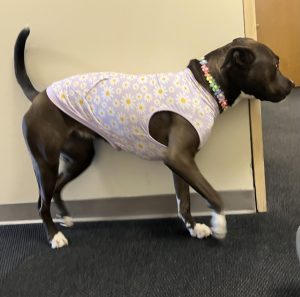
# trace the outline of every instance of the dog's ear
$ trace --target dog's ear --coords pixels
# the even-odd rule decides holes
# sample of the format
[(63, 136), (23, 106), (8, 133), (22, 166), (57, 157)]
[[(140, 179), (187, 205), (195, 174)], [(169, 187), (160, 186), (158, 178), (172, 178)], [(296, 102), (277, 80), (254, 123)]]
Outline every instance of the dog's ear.
[(224, 68), (229, 66), (233, 66), (235, 65), (242, 68), (249, 68), (255, 60), (255, 54), (251, 49), (251, 48), (244, 46), (237, 46), (230, 48), (225, 58), (225, 60), (221, 68)]

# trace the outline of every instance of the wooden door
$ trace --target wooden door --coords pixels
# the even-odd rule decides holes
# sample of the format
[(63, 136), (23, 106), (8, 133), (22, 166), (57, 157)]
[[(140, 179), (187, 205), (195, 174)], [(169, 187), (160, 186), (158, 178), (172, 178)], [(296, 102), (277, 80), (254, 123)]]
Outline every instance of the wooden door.
[(279, 55), (280, 59), (280, 68), (283, 73), (295, 82), (297, 86), (300, 86), (300, 0), (256, 0), (257, 40), (264, 43), (274, 50), (275, 53)]

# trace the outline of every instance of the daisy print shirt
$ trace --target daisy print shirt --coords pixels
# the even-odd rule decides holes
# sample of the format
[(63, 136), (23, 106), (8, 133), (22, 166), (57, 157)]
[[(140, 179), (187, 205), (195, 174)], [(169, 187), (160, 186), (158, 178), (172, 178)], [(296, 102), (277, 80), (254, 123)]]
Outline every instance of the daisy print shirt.
[(131, 75), (105, 72), (84, 74), (75, 76), (53, 83), (46, 91), (51, 101), (59, 108), (68, 115), (94, 131), (108, 141), (114, 148), (131, 152), (145, 159), (154, 160), (162, 160), (167, 148), (152, 138), (149, 132), (149, 123), (152, 116), (157, 112), (168, 111), (179, 114), (191, 123), (198, 133), (200, 140), (200, 147), (204, 145), (210, 133), (216, 117), (219, 113), (219, 108), (213, 96), (202, 87), (195, 79), (191, 71), (187, 67), (183, 72), (139, 75)]

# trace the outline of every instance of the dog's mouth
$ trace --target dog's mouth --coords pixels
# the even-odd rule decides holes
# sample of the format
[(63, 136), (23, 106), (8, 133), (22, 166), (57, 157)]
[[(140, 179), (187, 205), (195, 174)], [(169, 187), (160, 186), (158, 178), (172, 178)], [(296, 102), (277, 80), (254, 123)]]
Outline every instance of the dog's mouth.
[(283, 94), (278, 94), (267, 96), (269, 97), (258, 95), (253, 95), (247, 94), (254, 97), (252, 98), (260, 99), (258, 100), (263, 101), (277, 103), (285, 100), (290, 93), (290, 91)]
[(273, 96), (269, 98), (260, 98), (261, 101), (266, 101), (276, 103), (280, 102), (285, 100), (290, 92), (285, 95), (281, 95)]
[(280, 92), (278, 92), (275, 94), (271, 95), (267, 97), (262, 97), (264, 98), (257, 97), (259, 98), (263, 101), (268, 101), (273, 102), (275, 103), (280, 102), (286, 99), (291, 92), (295, 85), (294, 84), (290, 84), (288, 88), (285, 89)]
[(257, 88), (255, 92), (251, 94), (256, 98), (262, 101), (266, 101), (273, 102), (275, 103), (280, 102), (287, 98), (295, 86), (295, 85), (293, 81), (287, 79), (284, 84), (281, 85), (281, 87), (275, 87), (275, 88), (270, 85), (265, 87), (261, 89)]
[(266, 99), (266, 101), (268, 101), (275, 102), (275, 103), (283, 101), (285, 98), (286, 100), (286, 98), (290, 92), (286, 92), (288, 93), (273, 96), (269, 99)]

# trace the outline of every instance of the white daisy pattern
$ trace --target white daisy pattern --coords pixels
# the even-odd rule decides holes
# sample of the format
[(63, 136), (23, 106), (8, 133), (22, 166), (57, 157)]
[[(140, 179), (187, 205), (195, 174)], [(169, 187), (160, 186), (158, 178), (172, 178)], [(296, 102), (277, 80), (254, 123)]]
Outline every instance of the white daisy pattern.
[(137, 110), (138, 114), (144, 114), (146, 109), (146, 107), (144, 103), (137, 103)]
[(156, 87), (154, 91), (156, 96), (159, 98), (164, 98), (166, 95), (166, 91), (165, 87), (161, 86), (157, 86), (159, 87)]
[(128, 81), (124, 81), (122, 84), (122, 88), (125, 90), (127, 90), (129, 88), (130, 84), (130, 82)]
[(144, 93), (146, 93), (148, 91), (148, 87), (145, 85), (141, 85), (143, 86), (139, 89)]
[(110, 82), (112, 86), (117, 85), (117, 84), (119, 81), (120, 80), (116, 77), (112, 77), (110, 81)]
[(130, 121), (133, 123), (137, 123), (138, 119), (136, 115), (132, 114), (129, 116)]
[(111, 99), (113, 96), (113, 91), (114, 93), (112, 86), (106, 86), (103, 88), (102, 97), (105, 98), (107, 100)]
[(108, 115), (113, 116), (115, 113), (115, 109), (113, 107), (109, 107), (107, 111)]
[(184, 84), (183, 86), (182, 84), (182, 89), (184, 93), (188, 93), (189, 92), (189, 88), (188, 85)]
[(179, 105), (182, 109), (186, 109), (189, 106), (190, 100), (185, 94), (179, 94), (177, 97), (177, 101)]
[(150, 102), (152, 100), (153, 96), (149, 93), (148, 93), (144, 95), (144, 98), (146, 102)]
[(143, 84), (147, 83), (148, 79), (146, 75), (142, 75), (138, 78), (138, 82), (141, 84)]
[(161, 160), (167, 148), (153, 139), (149, 134), (149, 123), (152, 116), (156, 113), (162, 111), (174, 112), (186, 118), (197, 130), (200, 140), (200, 147), (204, 144), (212, 128), (215, 118), (219, 113), (218, 105), (214, 99), (195, 79), (189, 69), (174, 73), (170, 73), (135, 75), (130, 75), (108, 72), (85, 74), (71, 77), (53, 84), (47, 88), (47, 94), (54, 103), (67, 114), (96, 132), (108, 141), (113, 146), (133, 153), (143, 158)]
[(133, 95), (129, 94), (127, 94), (123, 96), (122, 101), (122, 105), (127, 111), (132, 109), (134, 108), (134, 104), (135, 100)]
[(80, 84), (80, 88), (81, 90), (85, 90), (87, 86), (88, 85), (84, 82), (81, 82)]
[(138, 101), (143, 99), (143, 95), (144, 94), (138, 93), (136, 94), (136, 98)]
[(118, 120), (121, 125), (125, 125), (127, 122), (127, 115), (126, 117), (125, 113), (119, 113), (117, 117)]
[(136, 125), (134, 126), (133, 126), (132, 130), (132, 134), (135, 135), (142, 135), (143, 133), (142, 129), (138, 126)]
[(174, 103), (174, 98), (170, 96), (170, 97), (167, 98), (168, 103), (171, 105), (175, 104)]
[(164, 84), (166, 84), (169, 80), (169, 79), (168, 75), (164, 74), (161, 74), (159, 77), (160, 81)]
[(170, 93), (174, 93), (175, 91), (175, 89), (172, 85), (170, 88), (169, 86), (169, 91)]
[(71, 85), (71, 80), (67, 79), (66, 79), (64, 83), (64, 87), (70, 87)]
[(120, 106), (120, 100), (118, 99), (114, 99), (113, 102), (114, 107), (117, 108)]

